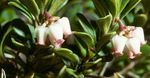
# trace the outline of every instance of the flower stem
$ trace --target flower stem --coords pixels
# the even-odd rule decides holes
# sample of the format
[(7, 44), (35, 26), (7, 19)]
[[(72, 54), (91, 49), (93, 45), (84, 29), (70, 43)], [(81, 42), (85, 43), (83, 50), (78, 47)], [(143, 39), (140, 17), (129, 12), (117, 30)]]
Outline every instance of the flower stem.
[(120, 19), (116, 19), (116, 21), (119, 25), (119, 30), (122, 31), (125, 27), (125, 26)]

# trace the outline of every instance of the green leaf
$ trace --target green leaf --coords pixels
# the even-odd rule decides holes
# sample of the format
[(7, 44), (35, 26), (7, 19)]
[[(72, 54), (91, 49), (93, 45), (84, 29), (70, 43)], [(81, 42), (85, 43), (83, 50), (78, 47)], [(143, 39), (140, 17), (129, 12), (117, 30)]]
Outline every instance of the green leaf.
[(141, 0), (130, 0), (130, 1), (123, 11), (122, 12), (120, 16), (121, 20), (122, 19), (135, 7)]
[(57, 77), (58, 78), (63, 78), (63, 76), (67, 67), (65, 64), (61, 69)]
[(53, 0), (45, 0), (45, 8), (48, 12), (52, 4)]
[(129, 0), (120, 0), (120, 14), (129, 2)]
[(76, 78), (79, 78), (76, 73), (76, 71), (70, 68), (66, 68), (66, 72), (70, 75)]
[(75, 39), (75, 43), (79, 49), (82, 57), (86, 57), (87, 53), (86, 47), (83, 45), (84, 43), (81, 44), (81, 40), (80, 43), (78, 39)]
[(136, 26), (142, 26), (146, 23), (148, 18), (147, 19), (147, 15), (143, 14), (138, 14), (137, 16), (136, 14), (134, 20), (133, 25)]
[(5, 40), (9, 34), (13, 29), (12, 26), (9, 26), (7, 30), (4, 34), (1, 41), (0, 42), (0, 62), (4, 59), (4, 55), (3, 51), (4, 43)]
[(97, 13), (100, 17), (104, 17), (105, 16), (108, 14), (108, 10), (105, 3), (105, 0), (92, 0), (96, 9)]
[(101, 18), (98, 20), (97, 21), (98, 26), (100, 29), (100, 31), (101, 29), (103, 34), (107, 34), (110, 28), (110, 27), (112, 20), (112, 15), (110, 14), (106, 16), (102, 18)]
[(1, 76), (0, 77), (2, 78), (6, 78), (6, 73), (4, 69), (1, 69)]
[(83, 64), (83, 68), (87, 69), (93, 66), (98, 63), (103, 59), (100, 58), (95, 61), (86, 63)]
[(40, 9), (39, 9), (37, 4), (36, 4), (35, 0), (19, 0), (21, 3), (25, 5), (34, 16), (38, 16), (40, 12)]
[(78, 13), (77, 16), (78, 16), (78, 20), (81, 25), (81, 26), (86, 33), (90, 34), (93, 38), (95, 41), (96, 39), (96, 32), (92, 25), (91, 25), (85, 17), (84, 15)]
[(96, 51), (100, 51), (100, 50), (102, 47), (104, 45), (109, 41), (114, 34), (116, 34), (116, 32), (112, 32), (107, 34), (106, 34), (102, 36), (100, 40), (97, 42), (96, 47)]
[(0, 13), (0, 24), (3, 24), (12, 20), (16, 18), (17, 18), (17, 16), (15, 10), (11, 8), (7, 8), (3, 9)]
[(50, 10), (48, 12), (51, 14), (49, 15), (53, 15), (60, 9), (69, 1), (67, 0), (53, 0), (52, 4), (51, 5)]
[(141, 51), (144, 57), (145, 56), (150, 56), (149, 52), (150, 50), (150, 45), (146, 44), (147, 45), (143, 45), (141, 48)]
[(86, 43), (87, 46), (90, 47), (94, 46), (94, 41), (92, 37), (90, 37), (92, 36), (88, 34), (83, 32), (74, 32), (74, 35), (78, 38), (79, 38), (85, 43)]
[(24, 5), (17, 1), (10, 1), (8, 4), (13, 6), (17, 9), (21, 11), (22, 14), (26, 16), (29, 20), (32, 20), (32, 17), (30, 12), (29, 11)]
[(12, 25), (14, 28), (15, 33), (19, 35), (19, 36), (27, 39), (32, 40), (32, 36), (31, 32), (29, 28), (23, 21), (19, 19), (16, 19), (12, 21)]
[(75, 64), (79, 63), (80, 62), (79, 57), (70, 50), (65, 48), (60, 48), (58, 49), (54, 49), (54, 53), (59, 56), (68, 60)]
[(44, 11), (44, 8), (45, 0), (35, 0), (39, 8), (41, 13), (45, 12)]
[(118, 15), (120, 8), (120, 3), (119, 5), (120, 0), (106, 0), (106, 2), (107, 6), (113, 17), (119, 16)]

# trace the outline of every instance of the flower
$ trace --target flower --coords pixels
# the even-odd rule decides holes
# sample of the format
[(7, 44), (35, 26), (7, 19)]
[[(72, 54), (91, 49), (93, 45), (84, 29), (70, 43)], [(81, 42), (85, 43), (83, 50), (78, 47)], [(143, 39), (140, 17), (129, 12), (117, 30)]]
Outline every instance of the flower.
[(56, 48), (60, 48), (63, 43), (65, 40), (64, 41), (63, 36), (66, 38), (72, 34), (71, 27), (70, 28), (70, 23), (67, 17), (62, 17), (60, 20), (59, 17), (52, 17), (50, 18), (41, 26), (36, 27), (35, 30), (37, 38), (37, 44), (40, 45), (47, 45), (50, 43), (46, 41), (50, 41), (52, 45)]
[(134, 31), (132, 32), (132, 36), (138, 38), (140, 41), (142, 45), (146, 44), (145, 38), (144, 37), (144, 33), (142, 27), (136, 27)]
[(127, 40), (127, 38), (123, 36), (115, 35), (112, 39), (113, 50), (113, 54), (118, 55), (116, 56), (120, 56), (123, 55), (123, 51)]
[(135, 37), (128, 39), (126, 43), (126, 46), (128, 50), (127, 49), (128, 57), (132, 59), (136, 57), (136, 56), (141, 54), (140, 49), (140, 40), (138, 38)]
[(146, 42), (144, 38), (144, 33), (142, 28), (140, 27), (130, 26), (126, 26), (122, 28), (125, 28), (123, 29), (117, 34), (113, 37), (111, 41), (112, 41), (113, 50), (112, 54), (117, 55), (115, 56), (119, 56), (123, 55), (123, 52), (126, 52), (127, 53), (129, 58), (132, 59), (141, 54), (140, 50), (141, 44), (144, 45), (142, 44), (146, 44)]
[(67, 17), (63, 17), (56, 22), (59, 22), (63, 28), (63, 33), (66, 39), (69, 35), (73, 34), (72, 33), (69, 20)]
[(39, 26), (35, 28), (35, 30), (37, 38), (37, 43), (35, 44), (40, 45), (45, 45), (46, 37), (46, 33), (47, 29), (46, 26), (45, 28), (46, 24), (41, 25), (43, 26)]
[(63, 27), (62, 27), (60, 22), (56, 21), (55, 23), (51, 24), (48, 28), (48, 32), (49, 36), (48, 34), (50, 42), (54, 45), (55, 48), (60, 48), (64, 41), (63, 36)]

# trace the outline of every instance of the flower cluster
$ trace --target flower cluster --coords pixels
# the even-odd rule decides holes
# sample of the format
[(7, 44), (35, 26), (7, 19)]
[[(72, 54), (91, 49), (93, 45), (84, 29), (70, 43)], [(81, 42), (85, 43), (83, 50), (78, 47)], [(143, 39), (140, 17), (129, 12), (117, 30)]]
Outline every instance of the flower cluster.
[(63, 18), (53, 21), (52, 20), (50, 24), (46, 23), (48, 22), (42, 24), (42, 25), (35, 28), (35, 30), (37, 38), (37, 45), (44, 45), (48, 44), (45, 42), (50, 41), (55, 48), (60, 48), (64, 41), (65, 41), (64, 38), (67, 38), (70, 34), (71, 36), (72, 32), (71, 30), (69, 21), (67, 17), (61, 17)]
[(141, 46), (145, 44), (146, 44), (146, 42), (144, 38), (144, 33), (142, 27), (127, 26), (123, 26), (122, 25), (121, 30), (118, 34), (114, 35), (111, 41), (112, 41), (113, 50), (112, 54), (116, 55), (117, 56), (122, 56), (123, 54), (123, 52), (126, 52), (127, 53), (129, 58), (132, 59), (141, 54), (140, 49)]

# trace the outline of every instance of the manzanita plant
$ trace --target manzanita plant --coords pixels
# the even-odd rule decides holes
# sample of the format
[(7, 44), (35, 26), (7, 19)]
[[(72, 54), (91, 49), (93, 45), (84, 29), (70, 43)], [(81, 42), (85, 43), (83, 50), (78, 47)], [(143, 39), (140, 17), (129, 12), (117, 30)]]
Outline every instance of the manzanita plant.
[[(140, 48), (147, 43), (144, 37), (144, 30), (141, 26), (145, 24), (147, 20), (146, 15), (137, 13), (133, 22), (133, 24), (131, 24), (129, 15), (132, 14), (132, 10), (139, 4), (141, 0), (91, 0), (92, 4), (94, 7), (94, 19), (89, 19), (82, 13), (77, 13), (75, 19), (78, 20), (78, 24), (74, 24), (69, 20), (74, 20), (69, 17), (63, 16), (62, 11), (70, 4), (72, 0), (9, 0), (8, 4), (12, 7), (18, 12), (19, 10), (20, 15), (19, 17), (3, 24), (0, 29), (0, 60), (1, 74), (1, 78), (105, 78), (104, 73), (107, 73), (106, 69), (110, 63), (120, 56), (123, 57), (123, 54), (127, 54), (129, 59), (128, 60), (132, 59), (136, 59), (141, 53)], [(113, 75), (111, 75), (111, 78), (124, 78), (123, 72), (113, 72)], [(77, 27), (76, 30), (73, 26)], [(103, 63), (106, 65), (103, 67)], [(73, 11), (75, 9), (70, 9)], [(78, 30), (77, 28), (82, 28)]]

